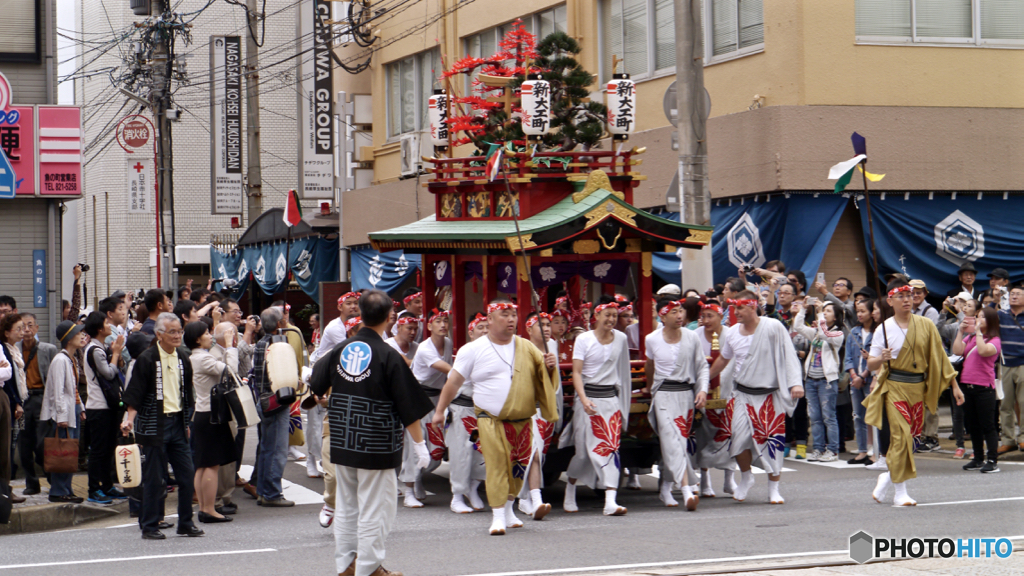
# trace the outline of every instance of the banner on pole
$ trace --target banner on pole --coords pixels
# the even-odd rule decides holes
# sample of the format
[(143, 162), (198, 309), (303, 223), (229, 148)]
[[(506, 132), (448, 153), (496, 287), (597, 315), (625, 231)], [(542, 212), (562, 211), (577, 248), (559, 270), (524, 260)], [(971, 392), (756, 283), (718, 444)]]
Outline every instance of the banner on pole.
[(211, 131), (211, 210), (213, 214), (241, 214), (243, 210), (242, 153), (242, 122), (241, 41), (239, 36), (213, 36), (210, 43), (211, 55)]
[(154, 194), (154, 175), (153, 159), (141, 157), (134, 158), (130, 157), (126, 159), (126, 165), (128, 196), (128, 204), (127, 209), (128, 213), (151, 213)]
[(334, 145), (333, 88), (331, 52), (333, 48), (333, 32), (330, 24), (332, 3), (328, 0), (302, 0), (299, 10), (298, 33), (298, 77), (300, 81), (298, 94), (299, 154), (298, 172), (300, 185), (298, 191), (302, 199), (334, 199)]

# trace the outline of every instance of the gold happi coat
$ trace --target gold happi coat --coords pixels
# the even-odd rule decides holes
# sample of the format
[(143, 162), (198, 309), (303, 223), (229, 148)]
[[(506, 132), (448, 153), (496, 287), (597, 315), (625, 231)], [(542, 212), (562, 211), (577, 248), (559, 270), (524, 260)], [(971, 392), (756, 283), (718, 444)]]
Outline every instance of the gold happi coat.
[[(924, 409), (937, 414), (938, 399), (944, 389), (950, 385), (956, 374), (942, 346), (941, 338), (934, 324), (927, 318), (912, 314), (905, 341), (896, 358), (889, 363), (884, 363), (877, 376), (874, 391), (862, 402), (866, 408), (865, 422), (881, 430), (884, 409), (888, 420), (891, 433), (890, 447), (885, 457), (892, 482), (899, 483), (916, 477), (916, 466), (914, 460), (915, 438), (921, 435), (923, 428)], [(925, 379), (920, 383), (906, 383), (889, 380), (890, 364), (892, 369), (915, 373), (924, 373)]]
[(533, 451), (532, 418), (540, 405), (541, 417), (550, 422), (558, 421), (559, 415), (556, 388), (544, 363), (544, 356), (531, 342), (517, 336), (515, 340), (515, 356), (510, 390), (500, 413), (495, 415), (475, 407), (480, 445), (486, 468), (486, 487), (488, 502), (491, 507), (502, 507), (509, 498), (518, 495), (521, 490)]

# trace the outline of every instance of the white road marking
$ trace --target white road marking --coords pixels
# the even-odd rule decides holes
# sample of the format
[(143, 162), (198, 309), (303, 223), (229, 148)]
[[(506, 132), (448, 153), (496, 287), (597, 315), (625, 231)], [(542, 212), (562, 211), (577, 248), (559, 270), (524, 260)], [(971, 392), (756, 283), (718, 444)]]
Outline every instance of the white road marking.
[(278, 549), (268, 548), (261, 549), (241, 550), (235, 550), (195, 553), (181, 553), (158, 555), (115, 558), (40, 563), (26, 564), (0, 565), (0, 570), (7, 569), (28, 568), (75, 565), (92, 564), (146, 560), (150, 560), (192, 557), (227, 555), (272, 552), (276, 552)]
[(595, 566), (573, 568), (477, 574), (468, 576), (529, 576), (549, 574), (558, 574), (647, 568), (712, 563), (735, 562), (803, 557), (838, 555), (848, 556), (849, 549), (843, 550), (777, 554), (753, 555), (734, 557), (662, 562)]
[(1006, 497), (1004, 498), (981, 499), (975, 500), (968, 500), (944, 502), (922, 503), (917, 504), (918, 507), (925, 506), (954, 505), (995, 502), (1012, 501), (1019, 501), (1024, 500), (1024, 497)]
[[(294, 501), (296, 505), (315, 504), (323, 505), (323, 498), (322, 494), (286, 480), (282, 478), (283, 497), (289, 500)], [(252, 466), (248, 465), (241, 465), (239, 472), (240, 476), (244, 478), (250, 477), (252, 472)]]

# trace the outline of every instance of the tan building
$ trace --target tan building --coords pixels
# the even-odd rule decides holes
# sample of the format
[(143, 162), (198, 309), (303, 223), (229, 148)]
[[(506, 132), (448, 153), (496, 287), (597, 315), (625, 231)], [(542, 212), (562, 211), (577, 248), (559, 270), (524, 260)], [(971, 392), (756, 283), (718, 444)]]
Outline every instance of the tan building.
[[(923, 0), (772, 0), (704, 0), (705, 83), (713, 104), (707, 127), (712, 198), (749, 202), (800, 194), (831, 194), (834, 182), (826, 179), (829, 167), (854, 155), (848, 139), (854, 130), (867, 137), (871, 171), (888, 175), (871, 189), (891, 198), (930, 193), (937, 198), (978, 197), (1024, 192), (1024, 174), (1017, 167), (1024, 158), (1024, 3), (1011, 0), (965, 0), (939, 3)], [(610, 77), (612, 57), (624, 58), (625, 69), (638, 83), (638, 130), (631, 143), (648, 148), (641, 171), (649, 178), (636, 192), (636, 206), (653, 208), (664, 204), (665, 192), (676, 169), (676, 153), (670, 146), (672, 129), (663, 113), (662, 99), (675, 74), (673, 0), (470, 1), (424, 0), (381, 24), (382, 48), (373, 56), (369, 84), (374, 97), (372, 151), (373, 186), (344, 193), (345, 245), (366, 244), (366, 233), (403, 224), (431, 214), (434, 200), (419, 184), (423, 177), (402, 177), (402, 139), (424, 129), (426, 104), (442, 65), (464, 56), (491, 54), (503, 29), (519, 17), (534, 34), (563, 29), (582, 43), (581, 63), (602, 81)], [(829, 243), (821, 269), (830, 281), (843, 274), (860, 287), (871, 273), (856, 193), (834, 229), (819, 241)], [(984, 269), (996, 252), (958, 255)], [(906, 251), (935, 252), (937, 247), (909, 244)], [(846, 191), (858, 193), (863, 189), (858, 176)], [(946, 274), (937, 270), (910, 270), (911, 275)], [(883, 258), (883, 272), (899, 265)], [(945, 259), (956, 269), (957, 255)]]

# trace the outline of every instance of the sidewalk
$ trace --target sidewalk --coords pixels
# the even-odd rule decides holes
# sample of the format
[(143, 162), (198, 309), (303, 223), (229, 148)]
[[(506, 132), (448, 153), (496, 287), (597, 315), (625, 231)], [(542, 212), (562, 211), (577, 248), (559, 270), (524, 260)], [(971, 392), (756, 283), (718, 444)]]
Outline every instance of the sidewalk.
[[(127, 515), (128, 509), (127, 500), (116, 501), (110, 505), (101, 505), (84, 502), (80, 504), (52, 503), (48, 500), (48, 484), (44, 478), (40, 478), (41, 494), (26, 496), (26, 503), (15, 504), (9, 525), (0, 524), (0, 536), (10, 534), (44, 531), (70, 528), (87, 522), (121, 514)], [(72, 485), (75, 495), (86, 499), (88, 493), (87, 474), (79, 473), (74, 475)], [(20, 496), (25, 487), (25, 479), (15, 479), (11, 485), (13, 492)]]

